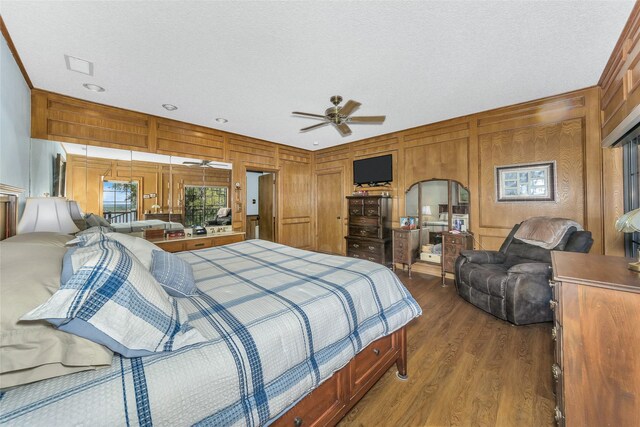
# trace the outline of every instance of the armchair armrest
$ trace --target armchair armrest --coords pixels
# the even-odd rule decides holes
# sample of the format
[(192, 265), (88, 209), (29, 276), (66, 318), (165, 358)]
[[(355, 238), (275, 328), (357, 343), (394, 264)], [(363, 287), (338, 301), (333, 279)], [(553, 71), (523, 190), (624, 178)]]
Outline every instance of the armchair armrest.
[(522, 274), (537, 275), (550, 275), (551, 271), (551, 265), (547, 263), (522, 263), (512, 266), (508, 271), (508, 273)]
[(475, 250), (464, 250), (459, 253), (463, 257), (469, 262), (479, 264), (500, 264), (504, 263), (506, 259), (506, 255), (504, 253), (497, 251)]

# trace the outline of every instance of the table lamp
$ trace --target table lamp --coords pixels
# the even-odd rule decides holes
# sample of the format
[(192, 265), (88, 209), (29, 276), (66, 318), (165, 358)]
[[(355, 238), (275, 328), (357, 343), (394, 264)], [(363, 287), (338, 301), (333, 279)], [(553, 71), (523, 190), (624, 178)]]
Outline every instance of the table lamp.
[(17, 234), (36, 232), (45, 232), (74, 233), (79, 231), (72, 219), (66, 197), (34, 197), (27, 198), (24, 211), (17, 227)]
[[(616, 222), (615, 226), (617, 231), (627, 233), (632, 233), (640, 231), (640, 208), (633, 210), (628, 212), (621, 216)], [(640, 260), (628, 264), (628, 269), (635, 271), (640, 272)]]

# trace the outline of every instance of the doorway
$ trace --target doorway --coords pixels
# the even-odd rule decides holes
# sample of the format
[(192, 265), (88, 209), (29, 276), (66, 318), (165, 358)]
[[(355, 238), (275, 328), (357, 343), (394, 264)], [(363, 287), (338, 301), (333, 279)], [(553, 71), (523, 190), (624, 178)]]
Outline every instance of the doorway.
[(247, 239), (254, 238), (276, 242), (276, 173), (269, 171), (255, 171), (247, 170), (246, 174), (247, 198), (246, 202), (247, 210), (246, 227)]
[(343, 246), (344, 242), (342, 213), (344, 200), (343, 187), (343, 175), (342, 171), (336, 171), (327, 173), (319, 173), (316, 178), (317, 180), (317, 250), (320, 252), (342, 255), (344, 254)]

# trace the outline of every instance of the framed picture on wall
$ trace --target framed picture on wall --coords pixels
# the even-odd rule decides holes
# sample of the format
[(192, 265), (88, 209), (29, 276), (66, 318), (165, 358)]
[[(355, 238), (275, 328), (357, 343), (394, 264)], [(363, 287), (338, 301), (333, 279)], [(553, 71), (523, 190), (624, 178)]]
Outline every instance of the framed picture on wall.
[(515, 202), (538, 201), (555, 201), (556, 174), (555, 173), (556, 164), (553, 160), (552, 162), (520, 164), (500, 166), (496, 166), (495, 170), (496, 198), (497, 202)]
[(458, 188), (458, 204), (469, 204), (469, 191), (461, 186), (460, 185)]

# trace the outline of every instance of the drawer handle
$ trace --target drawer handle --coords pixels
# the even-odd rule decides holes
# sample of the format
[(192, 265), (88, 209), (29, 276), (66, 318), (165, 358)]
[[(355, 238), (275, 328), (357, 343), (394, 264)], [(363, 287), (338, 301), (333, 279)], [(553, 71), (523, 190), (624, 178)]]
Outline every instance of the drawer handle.
[(297, 427), (301, 427), (303, 424), (303, 419), (300, 417), (296, 417), (293, 421), (294, 426)]
[(554, 326), (551, 331), (552, 340), (555, 341), (557, 340), (557, 327)]
[(549, 285), (552, 289), (553, 288), (556, 286), (556, 282), (552, 280), (549, 280)]
[(378, 348), (374, 348), (373, 351), (373, 353), (377, 356), (381, 355), (380, 354), (380, 350)]
[(365, 235), (367, 234), (367, 231), (363, 229), (364, 230), (360, 230), (360, 234)]
[(368, 260), (373, 261), (375, 261), (375, 258), (373, 257), (368, 257)]
[(194, 244), (194, 247), (201, 247), (206, 245), (203, 243), (197, 243), (199, 244)]
[(352, 246), (355, 248), (359, 248), (360, 245), (358, 244), (353, 244)]
[(359, 211), (359, 209), (352, 209), (352, 214), (357, 214)]
[(373, 215), (373, 214), (377, 213), (377, 210), (373, 209), (370, 209), (367, 211), (369, 215)]
[(559, 379), (561, 375), (561, 370), (560, 366), (554, 363), (552, 366), (552, 375), (555, 381), (557, 382)]
[(554, 412), (554, 417), (555, 421), (559, 424), (563, 419), (564, 418), (562, 413), (560, 409), (556, 405)]
[(551, 300), (549, 304), (551, 310), (555, 310), (555, 308), (556, 308), (558, 304), (557, 301), (553, 300)]
[(372, 251), (375, 250), (375, 246), (368, 246), (368, 249)]
[(357, 254), (352, 254), (352, 257), (356, 258), (360, 258), (361, 257)]

